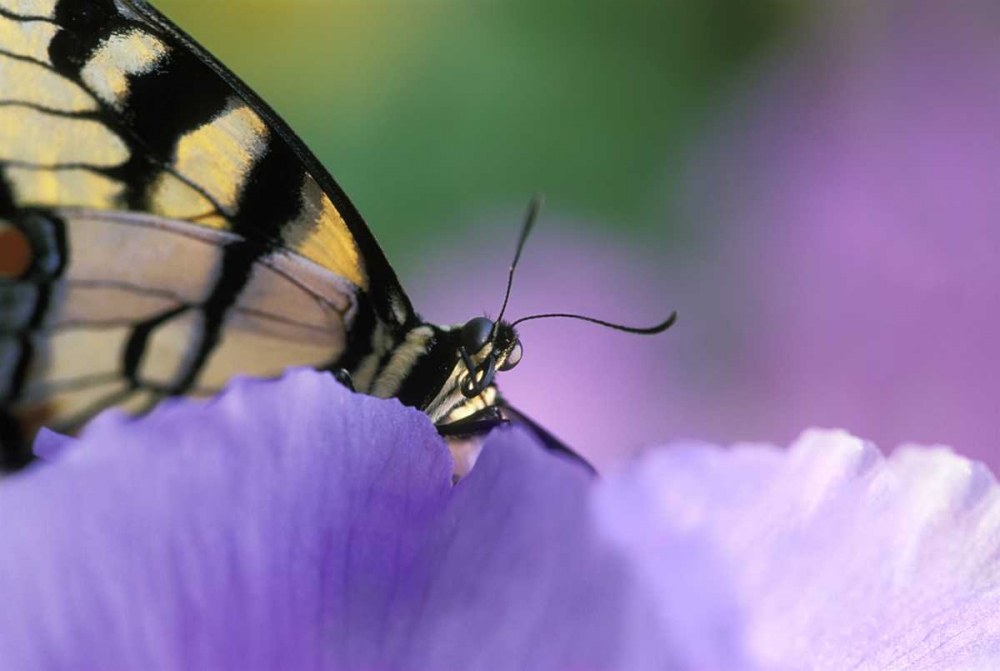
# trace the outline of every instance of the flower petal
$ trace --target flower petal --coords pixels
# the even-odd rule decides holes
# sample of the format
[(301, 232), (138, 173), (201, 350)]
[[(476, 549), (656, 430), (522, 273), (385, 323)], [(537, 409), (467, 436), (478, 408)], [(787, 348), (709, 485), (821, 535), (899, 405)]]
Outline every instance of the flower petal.
[(55, 461), (60, 458), (67, 449), (71, 448), (76, 441), (72, 438), (55, 432), (43, 427), (36, 436), (33, 446), (34, 455), (38, 458), (44, 461)]
[(4, 518), (0, 565), (0, 666), (7, 668), (301, 668), (361, 665), (380, 658), (383, 625), (392, 619), (393, 597), (436, 506), (450, 492), (451, 458), (424, 415), (392, 403), (348, 393), (329, 376), (299, 370), (277, 383), (241, 381), (212, 402), (172, 401), (138, 422), (116, 414), (102, 416), (57, 465), (39, 465), (8, 479), (0, 490), (0, 505)]
[(998, 668), (1000, 656), (1000, 490), (988, 470), (943, 448), (902, 448), (887, 459), (872, 445), (841, 432), (808, 431), (787, 453), (769, 446), (740, 445), (730, 450), (698, 446), (652, 452), (627, 472), (615, 476), (597, 493), (598, 520), (606, 535), (632, 557), (649, 591), (657, 593), (662, 616), (676, 623), (686, 606), (695, 606), (691, 621), (701, 621), (699, 600), (683, 597), (688, 576), (674, 576), (663, 568), (682, 541), (694, 549), (695, 587), (687, 589), (688, 596), (697, 596), (698, 586), (722, 580), (733, 586), (741, 636), (752, 659), (765, 668)]
[(412, 583), (425, 589), (422, 615), (415, 619), (415, 643), (401, 659), (414, 659), (415, 668), (510, 669), (554, 669), (681, 668), (652, 618), (647, 596), (639, 590), (629, 566), (597, 535), (591, 521), (589, 500), (595, 481), (575, 462), (547, 453), (521, 429), (494, 432), (471, 474), (460, 483), (427, 540), (423, 580)]
[(674, 658), (626, 561), (594, 531), (588, 503), (594, 480), (577, 464), (546, 452), (520, 429), (494, 433), (470, 477), (451, 487), (452, 460), (426, 416), (396, 403), (348, 393), (328, 375), (299, 370), (276, 382), (240, 381), (211, 402), (170, 401), (139, 421), (114, 412), (102, 415), (56, 464), (38, 464), (6, 481), (0, 495), (5, 518), (0, 563), (0, 668), (289, 668), (440, 669), (657, 668)]
[(807, 432), (789, 452), (766, 446), (714, 447), (694, 444), (651, 452), (627, 471), (596, 482), (576, 464), (546, 452), (521, 428), (491, 434), (474, 471), (452, 488), (452, 460), (425, 415), (391, 402), (349, 393), (326, 374), (299, 370), (276, 382), (240, 381), (212, 402), (172, 401), (140, 421), (113, 412), (103, 416), (53, 464), (39, 464), (5, 480), (0, 492), (4, 539), (0, 553), (0, 668), (334, 668), (340, 669), (761, 668), (928, 667), (995, 668), (1000, 657), (1000, 491), (988, 471), (943, 449), (903, 448), (887, 460), (871, 445), (841, 432)]

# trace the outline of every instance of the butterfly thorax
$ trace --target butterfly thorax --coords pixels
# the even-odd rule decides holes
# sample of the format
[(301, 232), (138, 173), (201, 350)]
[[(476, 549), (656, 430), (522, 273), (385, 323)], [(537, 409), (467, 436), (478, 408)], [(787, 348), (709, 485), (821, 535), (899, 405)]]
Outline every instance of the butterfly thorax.
[(497, 324), (485, 318), (476, 318), (465, 324), (447, 326), (419, 323), (404, 332), (395, 346), (384, 357), (373, 374), (370, 362), (362, 362), (357, 371), (352, 371), (356, 389), (382, 398), (397, 397), (403, 404), (421, 409), (436, 423), (449, 423), (495, 405), (499, 399), (494, 380), (495, 372), (509, 370), (520, 360), (521, 347), (515, 330), (505, 321)]

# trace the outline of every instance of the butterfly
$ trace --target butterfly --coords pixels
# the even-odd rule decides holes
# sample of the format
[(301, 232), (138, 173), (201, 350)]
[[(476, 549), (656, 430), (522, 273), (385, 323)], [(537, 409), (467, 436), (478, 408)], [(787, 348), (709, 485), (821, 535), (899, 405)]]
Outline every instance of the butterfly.
[[(429, 324), (418, 315), (364, 220), (320, 162), (267, 104), (178, 27), (142, 0), (0, 0), (0, 440), (4, 462), (13, 467), (27, 459), (26, 446), (40, 425), (71, 432), (111, 405), (140, 415), (169, 395), (214, 395), (235, 373), (271, 377), (293, 365), (331, 371), (358, 392), (397, 399), (426, 413), (445, 437), (471, 436), (511, 419), (526, 424), (551, 449), (569, 452), (557, 439), (506, 403), (496, 389), (496, 374), (517, 366), (523, 353), (515, 325), (503, 319), (515, 266), (538, 209), (534, 203), (521, 233), (499, 318), (476, 317), (455, 327)], [(576, 315), (534, 315), (518, 321), (555, 316), (579, 318), (634, 332), (657, 333), (672, 325), (676, 315), (649, 329), (632, 329)]]

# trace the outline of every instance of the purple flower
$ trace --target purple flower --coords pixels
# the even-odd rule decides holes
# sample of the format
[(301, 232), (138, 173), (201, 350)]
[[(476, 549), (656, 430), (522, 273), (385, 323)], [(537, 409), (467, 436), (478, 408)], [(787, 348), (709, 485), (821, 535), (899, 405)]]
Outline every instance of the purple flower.
[(449, 452), (424, 416), (399, 404), (348, 393), (325, 374), (296, 370), (277, 382), (240, 381), (211, 402), (172, 401), (139, 421), (105, 413), (77, 441), (44, 435), (39, 446), (52, 460), (0, 482), (3, 542), (0, 546), (0, 668), (655, 669), (843, 668), (847, 667), (992, 668), (1000, 661), (999, 489), (987, 470), (941, 449), (906, 448), (886, 461), (872, 445), (838, 432), (807, 432), (789, 452), (766, 446), (715, 447), (691, 444), (653, 451), (600, 482), (589, 478), (578, 465), (546, 452), (521, 429), (495, 431), (472, 473), (453, 488)]

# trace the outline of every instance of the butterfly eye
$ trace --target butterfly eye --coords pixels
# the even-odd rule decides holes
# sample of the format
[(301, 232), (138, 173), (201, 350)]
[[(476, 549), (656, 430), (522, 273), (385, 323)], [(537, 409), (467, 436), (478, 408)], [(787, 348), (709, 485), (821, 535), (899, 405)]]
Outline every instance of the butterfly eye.
[(477, 317), (468, 321), (462, 328), (461, 339), (462, 345), (471, 356), (481, 351), (489, 342), (494, 328), (494, 324), (490, 319), (483, 317)]
[(520, 361), (523, 355), (523, 349), (520, 340), (516, 341), (504, 360), (503, 364), (499, 366), (499, 371), (505, 371), (513, 369)]

